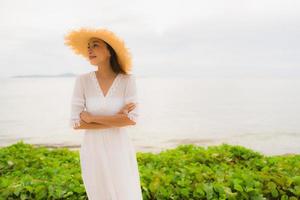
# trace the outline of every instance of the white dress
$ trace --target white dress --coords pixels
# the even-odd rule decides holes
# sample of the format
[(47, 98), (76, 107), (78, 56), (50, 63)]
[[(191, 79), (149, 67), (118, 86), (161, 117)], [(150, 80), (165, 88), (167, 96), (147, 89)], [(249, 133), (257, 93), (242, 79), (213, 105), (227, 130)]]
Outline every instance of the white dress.
[[(86, 192), (89, 200), (142, 200), (142, 193), (140, 183), (140, 179), (136, 157), (136, 153), (132, 142), (127, 132), (129, 126), (104, 129), (85, 129), (83, 139), (80, 150), (80, 159), (82, 176)], [(79, 124), (80, 118), (80, 112), (84, 110), (96, 115), (114, 115), (126, 104), (130, 102), (136, 103), (136, 107), (132, 111), (128, 113), (128, 117), (132, 120), (138, 123), (139, 109), (135, 75), (131, 74), (123, 74), (119, 73), (113, 82), (106, 95), (104, 95), (96, 77), (95, 71), (82, 74), (76, 77), (71, 103), (71, 109), (70, 126), (73, 127)]]

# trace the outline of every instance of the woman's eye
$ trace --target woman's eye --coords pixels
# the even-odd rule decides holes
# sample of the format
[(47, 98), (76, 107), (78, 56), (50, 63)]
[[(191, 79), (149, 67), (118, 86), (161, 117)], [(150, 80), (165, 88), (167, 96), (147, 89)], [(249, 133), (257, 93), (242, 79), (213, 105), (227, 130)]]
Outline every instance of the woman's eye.
[[(99, 45), (96, 44), (92, 45), (93, 49), (96, 45), (97, 46)], [(87, 47), (90, 48), (90, 46)]]

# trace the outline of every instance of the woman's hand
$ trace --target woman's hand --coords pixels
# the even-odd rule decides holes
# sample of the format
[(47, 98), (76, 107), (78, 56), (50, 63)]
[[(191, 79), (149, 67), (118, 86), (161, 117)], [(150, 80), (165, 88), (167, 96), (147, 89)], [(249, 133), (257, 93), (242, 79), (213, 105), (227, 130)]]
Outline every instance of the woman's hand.
[(80, 117), (84, 122), (89, 123), (93, 122), (92, 121), (93, 115), (92, 116), (89, 112), (83, 111), (80, 113)]
[(133, 103), (129, 103), (125, 105), (118, 113), (119, 114), (127, 114), (137, 106)]

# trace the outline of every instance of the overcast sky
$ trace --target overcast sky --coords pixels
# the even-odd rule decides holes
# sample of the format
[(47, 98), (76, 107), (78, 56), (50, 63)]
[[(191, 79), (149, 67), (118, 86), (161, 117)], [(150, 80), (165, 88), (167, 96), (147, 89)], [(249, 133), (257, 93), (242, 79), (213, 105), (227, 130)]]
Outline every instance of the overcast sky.
[(73, 73), (78, 74), (96, 69), (83, 58), (73, 53), (68, 47), (63, 45), (63, 37), (68, 30), (86, 26), (108, 28), (124, 39), (133, 56), (133, 63), (134, 73), (145, 76), (190, 75), (196, 76), (277, 77), (300, 78), (300, 0), (294, 0), (221, 0), (193, 1), (159, 0), (144, 1), (140, 0), (133, 1), (69, 0), (53, 0), (49, 1), (41, 0), (0, 0), (0, 77), (6, 77), (16, 75)]

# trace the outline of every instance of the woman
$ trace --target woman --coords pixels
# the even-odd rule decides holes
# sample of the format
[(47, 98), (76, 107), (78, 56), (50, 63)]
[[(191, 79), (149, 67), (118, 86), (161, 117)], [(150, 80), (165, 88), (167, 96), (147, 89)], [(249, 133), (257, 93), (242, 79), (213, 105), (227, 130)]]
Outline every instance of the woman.
[(135, 149), (126, 131), (127, 126), (135, 125), (138, 121), (139, 113), (139, 107), (137, 101), (137, 93), (135, 76), (129, 73), (131, 66), (131, 57), (122, 40), (117, 37), (114, 33), (106, 29), (93, 29), (81, 28), (80, 30), (70, 32), (65, 38), (65, 44), (70, 46), (76, 53), (81, 55), (88, 59), (91, 64), (97, 67), (97, 70), (82, 74), (76, 77), (72, 100), (70, 125), (75, 129), (85, 129), (83, 141), (80, 150), (80, 159), (82, 176), (86, 191), (89, 200), (142, 200), (142, 193), (140, 185), (140, 179), (136, 157)]

